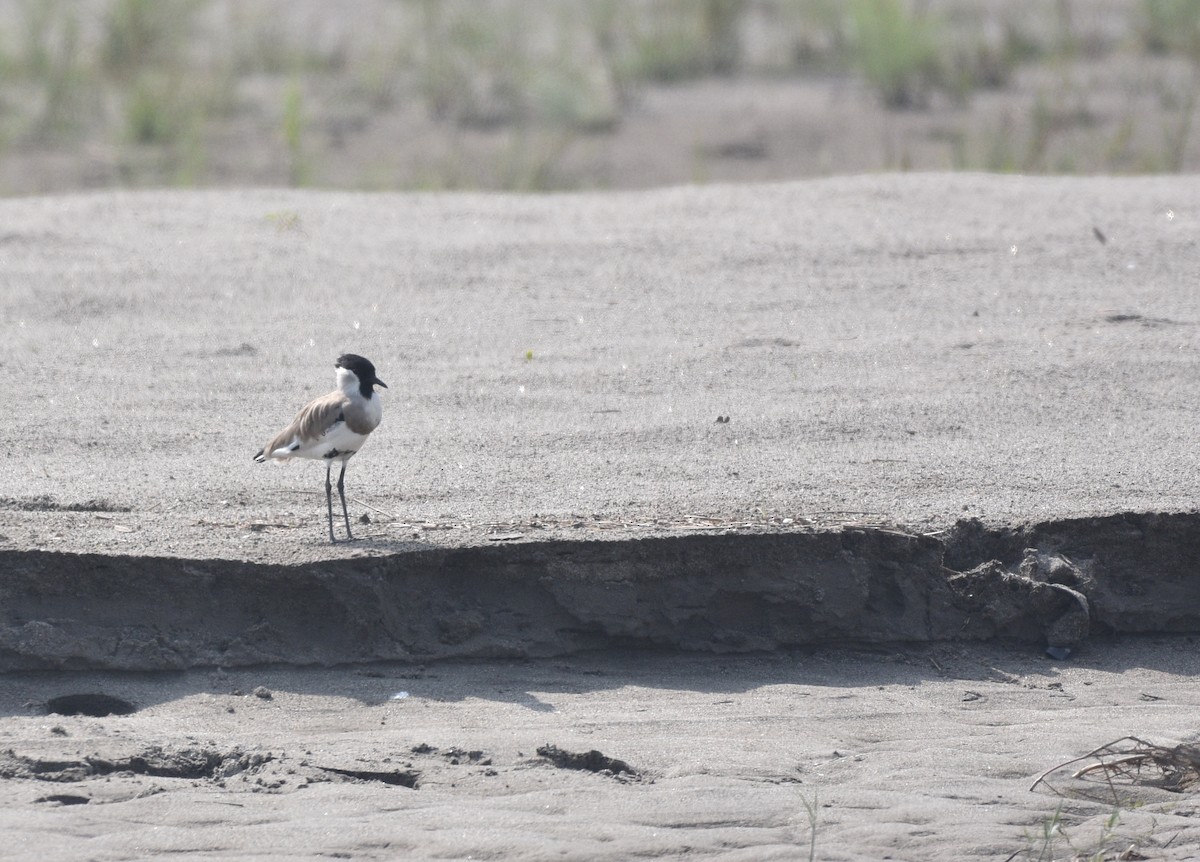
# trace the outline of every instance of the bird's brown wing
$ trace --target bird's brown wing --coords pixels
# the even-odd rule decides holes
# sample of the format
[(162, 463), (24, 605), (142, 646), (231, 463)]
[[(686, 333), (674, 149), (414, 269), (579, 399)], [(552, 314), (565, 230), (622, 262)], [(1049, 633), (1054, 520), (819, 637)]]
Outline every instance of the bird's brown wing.
[(341, 390), (336, 390), (309, 403), (296, 415), (292, 421), (263, 447), (262, 453), (266, 458), (277, 457), (288, 457), (288, 451), (298, 448), (302, 445), (320, 439), (332, 425), (341, 420), (345, 406), (350, 400)]

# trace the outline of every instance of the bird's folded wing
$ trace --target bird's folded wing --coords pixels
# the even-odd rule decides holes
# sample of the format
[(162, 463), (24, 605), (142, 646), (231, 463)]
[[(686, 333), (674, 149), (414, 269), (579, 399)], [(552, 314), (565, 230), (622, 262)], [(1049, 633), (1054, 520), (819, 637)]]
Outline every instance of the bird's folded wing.
[(337, 390), (312, 401), (297, 414), (290, 424), (286, 427), (264, 447), (264, 451), (270, 458), (302, 444), (317, 441), (323, 436), (337, 423), (344, 420), (343, 410), (349, 399), (341, 390)]

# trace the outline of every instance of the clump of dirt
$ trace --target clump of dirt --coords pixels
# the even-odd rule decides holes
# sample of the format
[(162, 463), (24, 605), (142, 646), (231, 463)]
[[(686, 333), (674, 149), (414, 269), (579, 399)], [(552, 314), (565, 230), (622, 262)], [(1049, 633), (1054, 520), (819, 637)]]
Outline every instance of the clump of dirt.
[(456, 746), (451, 747), (443, 751), (426, 743), (421, 743), (410, 748), (412, 753), (420, 755), (429, 755), (438, 754), (453, 766), (463, 764), (489, 766), (494, 762), (483, 750), (465, 750)]
[(618, 776), (623, 774), (635, 778), (640, 777), (640, 773), (624, 761), (610, 757), (597, 750), (591, 750), (580, 753), (563, 750), (552, 744), (548, 744), (537, 748), (537, 754), (559, 768), (577, 770)]
[(0, 509), (23, 511), (103, 512), (123, 513), (132, 511), (131, 507), (115, 503), (105, 498), (92, 498), (87, 500), (62, 502), (49, 495), (37, 495), (28, 497), (19, 498), (0, 496)]
[(42, 803), (57, 803), (64, 806), (68, 805), (87, 804), (91, 801), (90, 797), (73, 794), (50, 794), (36, 799), (35, 802)]
[(274, 759), (270, 754), (246, 753), (239, 749), (223, 752), (205, 748), (191, 747), (174, 750), (153, 746), (140, 753), (124, 758), (109, 759), (95, 754), (78, 760), (50, 760), (19, 755), (11, 749), (0, 753), (0, 779), (30, 779), (55, 782), (78, 782), (94, 777), (125, 773), (165, 778), (200, 779), (218, 780), (256, 769)]

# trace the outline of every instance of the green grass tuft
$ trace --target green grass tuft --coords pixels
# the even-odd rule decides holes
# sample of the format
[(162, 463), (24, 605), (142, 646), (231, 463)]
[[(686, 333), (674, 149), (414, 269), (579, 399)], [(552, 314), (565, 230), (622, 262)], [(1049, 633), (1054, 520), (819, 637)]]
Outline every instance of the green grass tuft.
[(942, 83), (942, 69), (939, 57), (938, 30), (936, 21), (927, 13), (910, 13), (900, 0), (851, 0), (850, 15), (856, 60), (866, 79), (889, 108), (927, 107), (932, 91)]
[(1195, 0), (1143, 0), (1138, 28), (1143, 45), (1148, 52), (1155, 54), (1179, 53), (1200, 62), (1200, 3)]
[(306, 186), (311, 180), (311, 169), (306, 157), (304, 144), (306, 120), (303, 94), (299, 80), (294, 79), (285, 91), (282, 124), (282, 129), (288, 156), (289, 179), (292, 186)]

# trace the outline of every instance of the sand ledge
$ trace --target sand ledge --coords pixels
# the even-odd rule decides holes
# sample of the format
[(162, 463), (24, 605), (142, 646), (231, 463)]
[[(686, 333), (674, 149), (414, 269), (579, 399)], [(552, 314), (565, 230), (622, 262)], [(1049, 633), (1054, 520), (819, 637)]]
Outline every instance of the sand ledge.
[(653, 647), (718, 652), (758, 651), (828, 642), (874, 643), (1004, 639), (1075, 649), (1091, 633), (1200, 632), (1200, 602), (1190, 564), (1200, 543), (1200, 514), (1129, 514), (1001, 528), (965, 520), (941, 537), (869, 527), (786, 533), (673, 536), (627, 541), (551, 541), (431, 550), (297, 565), (10, 551), (0, 557), (0, 592), (8, 615), (0, 629), (0, 669), (177, 670), (203, 666), (318, 665), (397, 660), (546, 657), (612, 647)]

